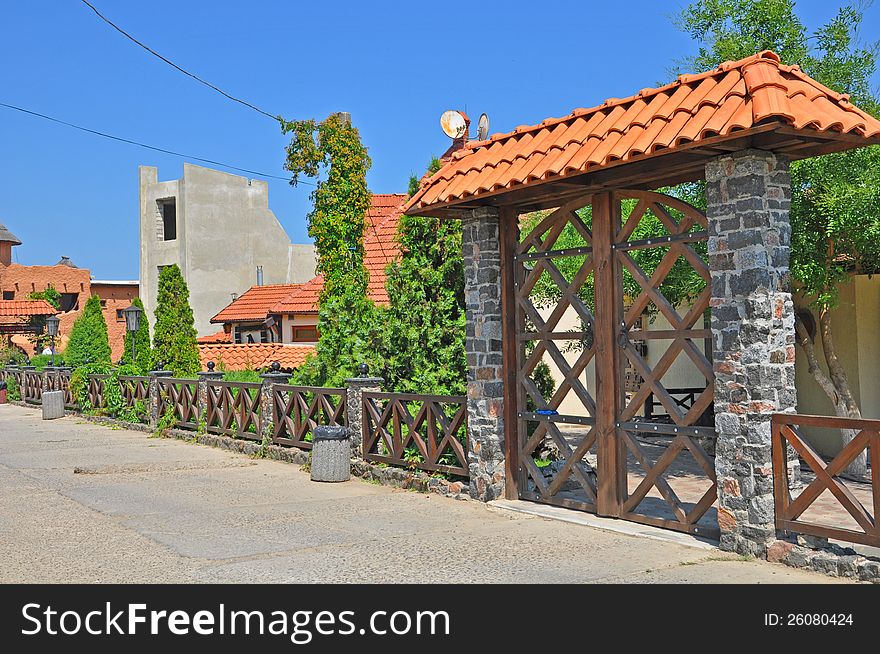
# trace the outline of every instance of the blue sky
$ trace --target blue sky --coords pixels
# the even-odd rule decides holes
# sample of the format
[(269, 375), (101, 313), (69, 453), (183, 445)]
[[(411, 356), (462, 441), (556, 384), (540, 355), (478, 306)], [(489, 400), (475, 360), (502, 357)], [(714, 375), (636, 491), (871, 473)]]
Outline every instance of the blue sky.
[[(474, 120), (486, 111), (494, 134), (629, 94), (667, 80), (674, 61), (695, 51), (697, 45), (673, 27), (671, 18), (686, 2), (651, 1), (520, 3), (510, 1), (473, 3), (319, 2), (212, 0), (92, 1), (105, 15), (157, 51), (223, 89), (273, 113), (290, 118), (322, 118), (332, 111), (350, 111), (373, 158), (368, 181), (373, 192), (404, 192), (410, 174), (420, 174), (432, 155), (442, 154), (449, 142), (437, 123), (444, 109), (465, 109)], [(275, 175), (282, 175), (284, 139), (274, 121), (225, 99), (167, 66), (104, 24), (79, 0), (5, 3), (0, 11), (4, 28), (0, 46), (0, 101), (134, 140)], [(160, 180), (182, 175), (182, 159), (98, 138), (0, 107), (0, 220), (25, 242), (16, 251), (20, 264), (49, 264), (66, 255), (99, 278), (136, 278), (138, 273), (138, 164), (158, 165)], [(270, 205), (295, 242), (308, 241), (305, 216), (310, 207), (308, 186), (292, 188), (282, 180), (270, 180)], [(834, 15), (837, 2), (801, 1), (798, 9), (811, 29)], [(880, 5), (867, 8), (862, 35), (875, 39), (880, 35)]]

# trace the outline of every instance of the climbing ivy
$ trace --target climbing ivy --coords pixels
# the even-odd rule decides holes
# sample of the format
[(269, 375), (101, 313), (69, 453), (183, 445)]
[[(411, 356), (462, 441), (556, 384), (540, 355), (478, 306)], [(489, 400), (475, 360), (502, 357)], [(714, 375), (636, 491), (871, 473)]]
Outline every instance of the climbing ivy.
[(317, 186), (311, 195), (313, 209), (308, 215), (308, 234), (314, 241), (318, 255), (317, 271), (324, 276), (323, 299), (337, 295), (340, 285), (353, 286), (362, 291), (366, 291), (367, 275), (363, 265), (363, 237), (366, 213), (371, 204), (371, 195), (365, 178), (371, 162), (359, 133), (346, 114), (333, 114), (320, 123), (313, 120), (281, 121), (283, 134), (291, 134), (291, 140), (286, 149), (285, 169), (293, 173), (291, 184), (296, 185), (301, 175), (318, 179)]

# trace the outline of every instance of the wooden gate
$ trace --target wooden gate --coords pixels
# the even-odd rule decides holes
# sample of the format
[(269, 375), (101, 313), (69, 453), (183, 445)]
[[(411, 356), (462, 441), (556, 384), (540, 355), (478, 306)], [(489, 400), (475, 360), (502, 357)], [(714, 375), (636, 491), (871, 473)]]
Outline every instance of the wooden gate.
[[(714, 378), (711, 362), (711, 332), (708, 326), (710, 278), (706, 257), (707, 223), (704, 214), (683, 201), (655, 192), (618, 190), (575, 200), (544, 216), (520, 218), (523, 237), (513, 253), (511, 296), (515, 303), (516, 374), (515, 397), (508, 396), (516, 405), (516, 438), (507, 440), (518, 497), (708, 536), (716, 536), (713, 405)], [(674, 397), (666, 388), (686, 391), (687, 402)]]

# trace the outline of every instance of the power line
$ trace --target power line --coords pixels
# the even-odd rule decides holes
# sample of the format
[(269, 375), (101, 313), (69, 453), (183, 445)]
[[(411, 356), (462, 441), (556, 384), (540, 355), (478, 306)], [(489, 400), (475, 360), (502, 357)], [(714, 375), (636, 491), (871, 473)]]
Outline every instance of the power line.
[(121, 34), (136, 44), (175, 69), (233, 101), (241, 104), (255, 111), (276, 121), (280, 122), (280, 117), (271, 114), (242, 99), (236, 97), (226, 92), (209, 82), (179, 66), (134, 37), (103, 15), (96, 7), (86, 0), (80, 0), (86, 5), (103, 21), (109, 25)]
[[(0, 102), (0, 106), (44, 119), (52, 122), (70, 127), (78, 130), (105, 138), (129, 144), (170, 155), (210, 164), (260, 177), (282, 180), (290, 182), (291, 178), (274, 175), (251, 170), (209, 159), (186, 154), (146, 144), (138, 141), (116, 136), (84, 127), (34, 111), (6, 103)], [(298, 180), (296, 184), (317, 185), (311, 182)]]

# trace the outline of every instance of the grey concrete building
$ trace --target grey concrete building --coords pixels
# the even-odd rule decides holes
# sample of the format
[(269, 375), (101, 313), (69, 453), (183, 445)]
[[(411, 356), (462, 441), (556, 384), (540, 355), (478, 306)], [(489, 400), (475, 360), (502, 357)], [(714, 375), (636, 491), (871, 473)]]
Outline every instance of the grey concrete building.
[(140, 262), (141, 297), (151, 318), (155, 308), (159, 270), (165, 265), (178, 264), (190, 289), (190, 299), (199, 336), (217, 330), (210, 322), (211, 317), (228, 304), (232, 293), (241, 294), (257, 282), (257, 268), (262, 267), (262, 284), (304, 283), (315, 276), (316, 259), (314, 245), (293, 243), (268, 206), (268, 183), (185, 163), (183, 179), (159, 182), (157, 167), (139, 166), (140, 226), (141, 257)]

